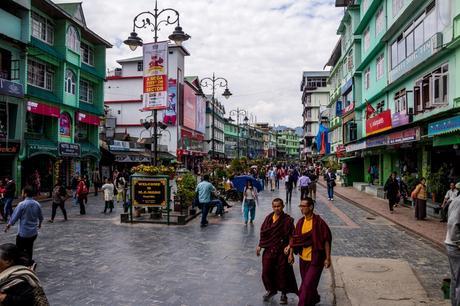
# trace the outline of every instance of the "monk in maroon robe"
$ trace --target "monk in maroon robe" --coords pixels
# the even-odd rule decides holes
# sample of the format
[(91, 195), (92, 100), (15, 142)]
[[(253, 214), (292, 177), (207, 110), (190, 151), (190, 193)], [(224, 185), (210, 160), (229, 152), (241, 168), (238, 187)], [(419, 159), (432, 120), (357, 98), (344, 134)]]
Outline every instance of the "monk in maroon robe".
[(286, 249), (285, 252), (292, 251), (299, 256), (300, 273), (302, 278), (302, 282), (299, 291), (299, 306), (313, 306), (320, 302), (320, 298), (317, 289), (320, 279), (322, 273), (323, 267), (329, 268), (331, 264), (331, 245), (332, 237), (331, 232), (327, 224), (320, 216), (313, 213), (314, 207), (314, 200), (308, 197), (301, 201), (299, 206), (304, 217), (299, 220), (296, 225), (295, 231), (291, 239), (289, 249)]
[(260, 241), (255, 253), (259, 256), (262, 249), (264, 249), (262, 260), (263, 269), (262, 270), (262, 277), (263, 283), (267, 292), (263, 297), (264, 301), (268, 301), (272, 297), (279, 291), (281, 292), (280, 304), (288, 304), (287, 293), (293, 293), (298, 294), (297, 285), (292, 265), (294, 258), (292, 252), (288, 255), (284, 253), (285, 248), (289, 246), (289, 242), (294, 230), (294, 219), (283, 212), (284, 204), (282, 199), (277, 198), (272, 201), (273, 212), (266, 217), (261, 227), (260, 237)]

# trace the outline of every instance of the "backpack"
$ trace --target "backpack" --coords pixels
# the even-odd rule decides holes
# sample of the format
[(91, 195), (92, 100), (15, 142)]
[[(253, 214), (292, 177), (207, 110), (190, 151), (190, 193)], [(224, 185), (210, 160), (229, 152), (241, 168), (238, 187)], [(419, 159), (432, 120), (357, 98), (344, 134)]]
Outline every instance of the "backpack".
[(88, 188), (84, 182), (83, 185), (81, 193), (85, 195), (89, 193)]

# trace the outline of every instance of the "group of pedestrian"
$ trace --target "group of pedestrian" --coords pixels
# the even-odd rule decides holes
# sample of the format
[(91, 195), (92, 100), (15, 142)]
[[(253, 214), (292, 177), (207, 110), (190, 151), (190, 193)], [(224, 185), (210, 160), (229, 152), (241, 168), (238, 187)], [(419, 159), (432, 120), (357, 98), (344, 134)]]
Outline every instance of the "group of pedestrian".
[[(317, 289), (323, 268), (329, 268), (331, 264), (331, 249), (332, 235), (327, 223), (318, 215), (314, 214), (315, 201), (311, 197), (306, 197), (300, 201), (299, 207), (303, 216), (294, 227), (294, 219), (284, 212), (284, 201), (278, 197), (272, 201), (273, 212), (266, 217), (261, 227), (259, 244), (256, 249), (256, 255), (260, 256), (262, 249), (262, 281), (267, 292), (262, 299), (267, 302), (280, 291), (280, 304), (288, 304), (287, 294), (292, 293), (299, 295), (299, 306), (314, 305), (321, 301)], [(302, 280), (298, 289), (293, 268), (294, 254), (298, 254), (300, 272)]]
[(0, 180), (0, 213), (3, 221), (6, 222), (11, 216), (13, 212), (13, 208), (12, 206), (14, 198), (16, 191), (16, 184), (14, 180), (10, 177), (6, 177), (4, 180)]

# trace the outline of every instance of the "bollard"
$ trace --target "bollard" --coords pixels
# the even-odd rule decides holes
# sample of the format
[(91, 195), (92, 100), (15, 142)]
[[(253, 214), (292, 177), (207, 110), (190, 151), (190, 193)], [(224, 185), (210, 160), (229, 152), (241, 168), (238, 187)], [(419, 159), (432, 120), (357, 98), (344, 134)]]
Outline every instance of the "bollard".
[(444, 278), (442, 284), (441, 290), (443, 291), (444, 299), (450, 299), (450, 287), (451, 279), (449, 278)]

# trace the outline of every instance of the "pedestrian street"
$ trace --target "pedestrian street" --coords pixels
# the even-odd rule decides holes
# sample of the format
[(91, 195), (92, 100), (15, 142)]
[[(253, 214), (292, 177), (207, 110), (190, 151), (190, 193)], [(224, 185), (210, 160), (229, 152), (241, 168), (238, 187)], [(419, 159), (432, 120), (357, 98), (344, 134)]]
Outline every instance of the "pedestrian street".
[[(122, 210), (119, 204), (113, 214), (102, 214), (103, 200), (90, 195), (86, 216), (80, 216), (76, 207), (69, 208), (69, 221), (65, 222), (59, 212), (53, 224), (44, 222), (35, 245), (34, 257), (38, 264), (38, 275), (43, 284), (51, 305), (278, 305), (279, 293), (268, 304), (262, 302), (262, 296), (265, 292), (261, 279), (261, 257), (256, 257), (255, 252), (261, 224), (265, 215), (271, 212), (271, 198), (285, 196), (283, 187), (280, 191), (260, 193), (260, 204), (257, 208), (255, 224), (245, 226), (242, 220), (241, 204), (237, 202), (223, 218), (210, 214), (208, 227), (200, 229), (198, 217), (185, 226), (173, 226), (141, 224), (119, 224), (119, 214)], [(441, 297), (439, 288), (443, 277), (448, 275), (447, 257), (420, 239), (404, 232), (399, 228), (336, 197), (335, 202), (327, 201), (324, 188), (318, 186), (318, 199), (315, 210), (328, 222), (333, 233), (332, 256), (342, 256), (400, 258), (408, 260), (430, 296)], [(330, 288), (331, 280), (329, 270), (324, 270), (319, 290), (322, 297), (321, 305), (331, 305), (333, 299)], [(299, 191), (294, 191), (292, 204), (284, 210), (297, 220), (301, 217), (298, 207)], [(8, 233), (1, 236), (1, 243), (14, 242), (16, 226)], [(49, 219), (51, 211), (49, 203), (43, 203), (45, 220)], [(289, 305), (297, 305), (297, 297), (289, 294)], [(296, 257), (295, 272), (300, 285), (298, 261)]]

